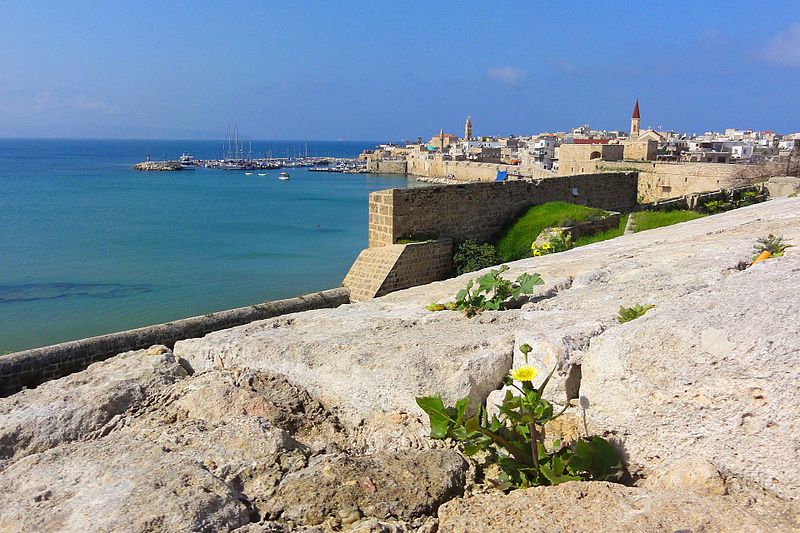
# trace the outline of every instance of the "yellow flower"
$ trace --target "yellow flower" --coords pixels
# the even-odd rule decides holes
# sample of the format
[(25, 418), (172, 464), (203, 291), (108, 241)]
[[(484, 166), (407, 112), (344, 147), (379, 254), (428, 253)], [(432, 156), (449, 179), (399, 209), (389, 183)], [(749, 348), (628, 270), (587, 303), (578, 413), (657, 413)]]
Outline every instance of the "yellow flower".
[(532, 366), (528, 365), (524, 365), (511, 371), (511, 376), (514, 380), (521, 381), (532, 381), (536, 376), (538, 372), (537, 369)]

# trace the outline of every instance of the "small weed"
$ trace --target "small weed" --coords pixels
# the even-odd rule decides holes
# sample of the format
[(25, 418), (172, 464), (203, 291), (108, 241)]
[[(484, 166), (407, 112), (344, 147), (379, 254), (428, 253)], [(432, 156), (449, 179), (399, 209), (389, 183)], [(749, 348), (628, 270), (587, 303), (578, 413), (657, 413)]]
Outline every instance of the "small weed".
[(648, 304), (644, 305), (636, 304), (635, 306), (628, 308), (620, 306), (618, 318), (618, 322), (622, 324), (633, 320), (642, 316), (650, 309), (654, 308), (656, 305)]
[(451, 439), (459, 443), (465, 455), (471, 456), (487, 451), (486, 462), (497, 465), (501, 472), (496, 484), (504, 490), (542, 485), (555, 485), (569, 481), (592, 480), (619, 481), (624, 473), (619, 455), (610, 442), (599, 436), (579, 438), (572, 442), (553, 441), (551, 451), (547, 451), (544, 444), (547, 424), (565, 412), (567, 407), (556, 413), (552, 404), (543, 398), (544, 391), (554, 372), (555, 367), (537, 389), (531, 384), (537, 374), (536, 368), (527, 364), (531, 347), (525, 343), (520, 349), (525, 355), (526, 364), (511, 371), (504, 382), (516, 390), (517, 394), (507, 391), (499, 407), (499, 415), (489, 416), (485, 408), (479, 407), (477, 415), (467, 418), (467, 412), (470, 401), (467, 397), (460, 399), (451, 407), (446, 408), (440, 396), (416, 397), (416, 403), (429, 415), (432, 439)]
[(463, 311), (466, 316), (471, 317), (485, 310), (500, 310), (503, 305), (524, 295), (533, 293), (533, 287), (544, 283), (538, 273), (530, 274), (525, 273), (519, 276), (516, 281), (512, 282), (501, 277), (501, 274), (509, 269), (508, 265), (503, 265), (498, 269), (494, 269), (473, 281), (469, 281), (465, 289), (461, 289), (455, 296), (455, 301), (443, 304), (435, 303), (430, 304), (425, 308), (431, 311), (454, 310)]
[(766, 237), (757, 238), (756, 244), (753, 249), (754, 256), (758, 256), (763, 252), (769, 252), (772, 257), (779, 257), (784, 253), (785, 249), (792, 246), (792, 245), (784, 241), (782, 236), (777, 237), (773, 234), (770, 234)]

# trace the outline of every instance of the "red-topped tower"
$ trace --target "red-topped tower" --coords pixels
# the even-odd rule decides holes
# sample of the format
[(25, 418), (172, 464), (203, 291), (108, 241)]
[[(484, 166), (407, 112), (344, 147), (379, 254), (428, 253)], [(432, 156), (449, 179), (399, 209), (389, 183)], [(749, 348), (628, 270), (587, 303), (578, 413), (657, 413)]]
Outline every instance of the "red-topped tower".
[(634, 109), (632, 114), (630, 130), (630, 138), (638, 138), (640, 129), (640, 115), (638, 98), (635, 103)]

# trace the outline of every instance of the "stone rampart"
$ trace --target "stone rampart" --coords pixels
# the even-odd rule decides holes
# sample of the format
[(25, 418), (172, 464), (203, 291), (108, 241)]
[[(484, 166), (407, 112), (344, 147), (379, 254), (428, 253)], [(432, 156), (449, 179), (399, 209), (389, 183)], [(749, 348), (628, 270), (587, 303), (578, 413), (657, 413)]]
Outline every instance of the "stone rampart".
[(477, 162), (471, 161), (460, 161), (444, 160), (441, 156), (431, 155), (414, 155), (407, 156), (407, 173), (416, 176), (439, 178), (448, 178), (465, 182), (473, 182), (480, 181), (487, 182), (494, 181), (498, 171), (506, 171), (511, 178), (546, 178), (555, 176), (555, 172), (544, 169), (536, 165), (513, 165)]
[(367, 248), (361, 252), (342, 283), (350, 289), (350, 297), (352, 301), (360, 301), (384, 295), (395, 291), (444, 279), (452, 273), (452, 248), (453, 244), (451, 238), (432, 241)]
[(371, 173), (396, 174), (406, 174), (407, 170), (407, 165), (405, 159), (377, 159), (367, 158), (367, 171)]
[(635, 171), (639, 172), (638, 194), (642, 202), (650, 202), (693, 194), (730, 188), (736, 185), (735, 175), (741, 171), (744, 165), (713, 163), (673, 163), (618, 161), (601, 161), (597, 163), (597, 168), (606, 171)]
[(552, 201), (562, 201), (622, 212), (632, 211), (636, 207), (637, 185), (636, 173), (612, 173), (556, 177), (533, 181), (516, 180), (504, 182), (478, 183), (376, 191), (370, 194), (369, 217), (369, 248), (390, 245), (404, 237), (450, 238), (457, 240), (489, 241), (496, 237), (503, 228), (530, 206)]
[(285, 314), (321, 308), (330, 308), (349, 303), (349, 291), (346, 286), (288, 299), (272, 301), (245, 307), (178, 320), (173, 322), (145, 327), (18, 352), (0, 357), (0, 396), (12, 394), (26, 387), (31, 387), (84, 369), (92, 363), (126, 351), (146, 348), (155, 344), (161, 344), (172, 347), (176, 341), (190, 338), (201, 337), (209, 333)]

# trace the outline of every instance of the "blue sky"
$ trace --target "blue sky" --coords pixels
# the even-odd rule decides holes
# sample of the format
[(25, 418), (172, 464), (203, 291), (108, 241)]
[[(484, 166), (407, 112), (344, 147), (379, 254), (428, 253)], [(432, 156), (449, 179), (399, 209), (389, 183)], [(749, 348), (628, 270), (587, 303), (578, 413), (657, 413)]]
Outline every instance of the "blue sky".
[(587, 121), (594, 128), (627, 129), (634, 98), (641, 99), (642, 125), (692, 132), (733, 127), (794, 132), (800, 127), (800, 0), (785, 2), (586, 2), (350, 2), (148, 2), (54, 2), (3, 0), (0, 4), (0, 137), (223, 138), (228, 123), (238, 122), (242, 134), (252, 139), (296, 139), (399, 140), (431, 135), (441, 129), (461, 134), (466, 114), (471, 114), (476, 135), (566, 130)]

